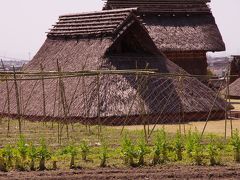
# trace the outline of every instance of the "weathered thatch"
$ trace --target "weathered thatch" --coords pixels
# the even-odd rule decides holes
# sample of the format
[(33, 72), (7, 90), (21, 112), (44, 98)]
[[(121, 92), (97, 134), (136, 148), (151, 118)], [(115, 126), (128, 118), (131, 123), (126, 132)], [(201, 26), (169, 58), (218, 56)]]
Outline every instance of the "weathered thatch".
[(200, 75), (207, 75), (207, 64), (206, 51), (225, 51), (225, 45), (222, 38), (211, 11), (207, 4), (211, 0), (120, 0), (107, 0), (104, 9), (113, 9), (134, 7), (138, 7), (138, 11), (136, 13), (141, 19), (148, 30), (150, 35), (154, 42), (161, 51), (165, 53), (168, 58), (181, 67), (185, 69), (188, 73)]
[(240, 77), (240, 55), (236, 55), (234, 56), (233, 57), (233, 62), (232, 60), (231, 65), (230, 74), (231, 74), (230, 83), (232, 83)]
[[(229, 94), (230, 98), (236, 99), (240, 99), (240, 78), (239, 78), (236, 80), (231, 84), (230, 83), (229, 90)], [(226, 90), (227, 89), (223, 90), (226, 91)]]
[(215, 22), (215, 20), (209, 8), (206, 3), (209, 0), (189, 0), (185, 1), (181, 0), (127, 0), (120, 1), (116, 0), (108, 0), (106, 4), (105, 9), (111, 9), (135, 7), (139, 7), (138, 13), (141, 17), (145, 25), (149, 31), (152, 38), (160, 50), (165, 51), (225, 51), (225, 46), (218, 28)]
[[(102, 76), (80, 77), (75, 77), (59, 79), (50, 79), (44, 80), (44, 92), (43, 90), (42, 81), (21, 81), (18, 85), (21, 96), (20, 100), (21, 108), (21, 116), (32, 119), (43, 118), (59, 119), (73, 121), (80, 121), (84, 123), (96, 123), (117, 125), (122, 124), (141, 124), (146, 122), (153, 123), (168, 122), (188, 120), (205, 120), (211, 110), (210, 119), (223, 118), (226, 105), (224, 100), (215, 97), (215, 93), (196, 79), (191, 77), (171, 77), (156, 75), (152, 76), (130, 75), (100, 75)], [(138, 20), (134, 14), (135, 9), (124, 9), (118, 10), (61, 16), (59, 21), (50, 32), (46, 41), (31, 62), (24, 67), (23, 71), (41, 70), (41, 64), (45, 71), (58, 71), (60, 66), (62, 71), (100, 70), (105, 69), (111, 70), (120, 69), (133, 69), (137, 68), (142, 69), (146, 68), (157, 69), (161, 73), (182, 73), (188, 75), (185, 71), (167, 59), (158, 49), (151, 39), (146, 29)], [(7, 93), (4, 82), (0, 86), (0, 111), (2, 115), (18, 116), (16, 101), (16, 91), (12, 88), (10, 95), (10, 102), (9, 113), (7, 104)], [(9, 87), (14, 87), (14, 83), (9, 82)], [(59, 68), (57, 65), (57, 60), (59, 63)]]

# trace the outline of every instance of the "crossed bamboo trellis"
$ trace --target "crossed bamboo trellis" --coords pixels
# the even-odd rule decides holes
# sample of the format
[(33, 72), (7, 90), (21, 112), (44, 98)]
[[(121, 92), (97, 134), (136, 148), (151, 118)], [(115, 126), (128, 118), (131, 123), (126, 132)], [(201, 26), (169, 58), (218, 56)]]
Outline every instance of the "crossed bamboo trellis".
[[(36, 86), (39, 81), (41, 81), (43, 101), (42, 103), (43, 109), (43, 116), (46, 117), (46, 103), (45, 80), (57, 80), (57, 85), (55, 91), (55, 99), (53, 111), (53, 117), (57, 107), (59, 113), (61, 108), (64, 114), (64, 118), (67, 119), (69, 115), (72, 104), (77, 90), (82, 80), (82, 84), (84, 89), (83, 92), (87, 94), (85, 87), (85, 77), (91, 77), (96, 78), (97, 88), (96, 87), (97, 95), (97, 106), (98, 132), (100, 136), (102, 128), (101, 122), (100, 103), (100, 88), (101, 84), (100, 79), (101, 76), (110, 75), (132, 75), (136, 76), (137, 82), (137, 89), (132, 101), (131, 105), (128, 110), (125, 121), (127, 121), (130, 116), (132, 109), (133, 105), (138, 98), (139, 92), (145, 91), (147, 78), (150, 76), (156, 76), (172, 78), (177, 81), (180, 85), (180, 93), (183, 93), (183, 89), (184, 84), (183, 82), (184, 78), (214, 78), (208, 75), (204, 76), (184, 74), (164, 73), (160, 73), (155, 69), (147, 69), (147, 66), (145, 69), (125, 70), (109, 70), (73, 71), (64, 72), (57, 61), (57, 71), (44, 71), (43, 65), (40, 65), (40, 71), (16, 71), (13, 66), (13, 72), (6, 72), (4, 64), (1, 60), (3, 70), (5, 71), (0, 71), (0, 80), (5, 82), (6, 86), (7, 94), (6, 100), (4, 103), (4, 110), (7, 105), (7, 112), (10, 116), (10, 94), (15, 88), (15, 93), (18, 124), (19, 124), (19, 133), (22, 134), (22, 122), (21, 117), (26, 110), (29, 101)], [(170, 101), (169, 101), (173, 94), (174, 90), (169, 93), (169, 96), (163, 98), (166, 102), (163, 107), (158, 118), (157, 117), (151, 129), (150, 125), (147, 121), (143, 123), (145, 136), (146, 140), (150, 138), (156, 127), (161, 117), (161, 115), (168, 106)], [(24, 81), (35, 81), (35, 82), (30, 94), (28, 96), (25, 106), (22, 107), (21, 102), (21, 89), (18, 83)], [(74, 78), (72, 77), (79, 78), (72, 96), (69, 104), (66, 99), (66, 95), (64, 83), (63, 79), (70, 78)], [(67, 136), (69, 136), (69, 131), (68, 127), (69, 125), (66, 120), (66, 123), (58, 122), (58, 142), (61, 143), (61, 136), (64, 126), (66, 125)], [(221, 94), (220, 88), (216, 94), (214, 99), (212, 103), (212, 107), (209, 112), (205, 125), (202, 131), (202, 136), (204, 133), (209, 119), (211, 115), (212, 111), (217, 99)], [(228, 73), (225, 74), (224, 80), (227, 85), (225, 97), (228, 102), (230, 102), (229, 98), (229, 85), (230, 71), (228, 67)], [(227, 133), (228, 108), (226, 104), (225, 111), (225, 138)], [(140, 106), (141, 116), (144, 116), (146, 113), (145, 107), (140, 105), (144, 103), (139, 102)], [(184, 113), (181, 113), (179, 120), (179, 128), (181, 131), (181, 118), (184, 119)], [(86, 116), (89, 116), (89, 111), (86, 106), (85, 109)], [(8, 134), (10, 130), (10, 119), (8, 119)], [(230, 118), (231, 131), (232, 133), (233, 128), (232, 121)], [(125, 122), (122, 127), (121, 133), (123, 132), (125, 127)], [(58, 98), (61, 105), (55, 103)], [(90, 130), (90, 125), (85, 126)], [(59, 97), (57, 97), (57, 92), (59, 92)], [(222, 81), (221, 87), (223, 87), (223, 83)], [(172, 108), (176, 108), (173, 104)], [(10, 87), (10, 82), (13, 82)], [(86, 100), (84, 98), (84, 103)]]

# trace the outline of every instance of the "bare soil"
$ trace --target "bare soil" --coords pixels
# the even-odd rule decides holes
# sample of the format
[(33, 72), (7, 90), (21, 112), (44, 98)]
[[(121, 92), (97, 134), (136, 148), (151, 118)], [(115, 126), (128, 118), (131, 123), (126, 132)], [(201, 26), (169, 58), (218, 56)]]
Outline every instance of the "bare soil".
[(159, 167), (133, 168), (119, 169), (110, 168), (86, 170), (58, 171), (33, 172), (16, 172), (0, 173), (0, 179), (32, 179), (37, 180), (41, 179), (46, 180), (63, 180), (67, 179), (69, 180), (78, 179), (97, 180), (95, 179), (106, 180), (104, 179), (110, 180), (114, 179), (121, 180), (131, 180), (135, 179), (140, 180), (149, 180), (154, 179), (152, 180), (163, 179), (212, 179), (227, 179), (225, 180), (234, 179), (240, 179), (240, 166), (214, 166), (216, 167), (199, 166), (167, 165)]

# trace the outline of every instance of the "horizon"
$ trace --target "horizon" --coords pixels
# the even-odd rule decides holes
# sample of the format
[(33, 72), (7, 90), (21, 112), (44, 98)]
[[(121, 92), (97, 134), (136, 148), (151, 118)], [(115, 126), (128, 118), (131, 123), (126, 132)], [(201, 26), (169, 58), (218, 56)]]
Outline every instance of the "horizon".
[[(7, 0), (3, 0), (0, 7), (0, 21), (3, 28), (0, 29), (0, 38), (1, 42), (0, 47), (0, 58), (9, 57), (13, 59), (20, 60), (18, 59), (27, 60), (32, 59), (44, 42), (46, 38), (46, 33), (57, 20), (60, 15), (65, 14), (98, 11), (102, 9), (104, 2), (101, 0), (92, 0), (87, 2), (82, 0), (70, 0), (66, 1), (62, 0), (54, 0), (50, 1), (44, 0), (40, 1), (20, 0), (22, 1)], [(211, 56), (228, 56), (240, 54), (240, 24), (236, 24), (234, 20), (240, 19), (240, 14), (238, 10), (240, 6), (240, 0), (213, 0), (210, 4), (214, 16), (223, 38), (226, 45), (227, 51), (218, 53), (207, 53)]]

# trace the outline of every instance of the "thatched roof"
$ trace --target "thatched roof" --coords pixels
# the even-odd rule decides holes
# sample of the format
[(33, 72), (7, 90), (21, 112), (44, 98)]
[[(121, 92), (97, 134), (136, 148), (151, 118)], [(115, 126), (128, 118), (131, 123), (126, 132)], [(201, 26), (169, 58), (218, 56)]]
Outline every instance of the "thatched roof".
[(230, 72), (231, 75), (230, 79), (230, 83), (232, 83), (240, 77), (240, 57), (239, 55), (235, 55), (231, 57), (233, 57), (233, 59), (231, 63), (231, 67)]
[[(157, 76), (144, 76), (144, 77), (133, 75), (101, 75), (98, 81), (98, 77), (78, 77), (64, 78), (62, 82), (64, 89), (64, 103), (62, 102), (59, 84), (60, 80), (56, 79), (50, 79), (44, 80), (44, 89), (45, 99), (43, 99), (43, 92), (42, 81), (22, 81), (18, 83), (21, 96), (20, 100), (21, 108), (21, 115), (27, 117), (47, 117), (64, 118), (67, 116), (73, 120), (94, 119), (99, 116), (104, 119), (105, 123), (109, 119), (114, 120), (114, 117), (138, 116), (143, 114), (150, 116), (157, 116), (161, 114), (172, 115), (168, 120), (171, 121), (175, 118), (179, 118), (182, 112), (186, 113), (192, 113), (195, 118), (194, 113), (208, 113), (213, 106), (213, 112), (224, 112), (225, 104), (224, 100), (217, 98), (214, 107), (212, 103), (215, 101), (216, 93), (196, 79), (191, 77), (180, 79), (175, 77)], [(105, 69), (113, 70), (120, 69), (146, 68), (146, 64), (148, 64), (148, 68), (155, 69), (162, 73), (187, 73), (162, 55), (151, 39), (146, 30), (131, 12), (121, 22), (116, 28), (110, 31), (87, 31), (96, 25), (92, 22), (99, 21), (94, 17), (89, 23), (85, 31), (75, 32), (75, 28), (81, 28), (85, 26), (85, 22), (79, 22), (74, 27), (74, 30), (52, 30), (48, 35), (47, 39), (32, 61), (25, 66), (23, 70), (27, 71), (40, 70), (41, 64), (45, 71), (58, 71), (57, 62), (58, 61), (62, 71), (98, 70)], [(7, 93), (4, 82), (0, 86), (0, 110), (1, 114), (8, 114), (8, 109), (6, 105), (7, 97)], [(10, 96), (10, 115), (17, 115), (16, 96), (14, 88), (11, 89)], [(121, 14), (126, 10), (119, 11), (105, 11), (102, 15), (106, 13)], [(14, 82), (8, 82), (10, 87), (14, 87)], [(97, 13), (83, 14), (90, 17)], [(140, 124), (143, 122), (139, 121), (132, 124)], [(81, 18), (82, 14), (73, 16)], [(64, 104), (67, 108), (67, 112), (64, 111)], [(121, 122), (113, 122), (118, 125)], [(46, 107), (42, 106), (45, 101)], [(69, 29), (73, 27), (69, 24)], [(141, 84), (142, 88), (138, 89)], [(99, 18), (103, 17), (99, 14)]]
[(150, 32), (150, 35), (160, 50), (165, 51), (225, 51), (225, 45), (223, 40), (210, 9), (206, 3), (210, 0), (125, 0), (121, 1), (117, 0), (108, 0), (105, 5), (104, 9), (114, 9), (130, 7), (138, 7), (138, 14), (142, 19), (144, 24)]
[(74, 14), (64, 15), (59, 17), (59, 20), (54, 26), (48, 34), (48, 37), (75, 37), (73, 38), (80, 37), (88, 38), (93, 37), (104, 37), (117, 35), (122, 28), (122, 27), (127, 25), (128, 23), (132, 23), (134, 14), (133, 16), (132, 12), (137, 10), (135, 9), (137, 8), (128, 8), (126, 9), (112, 10), (101, 12)]
[[(229, 95), (230, 97), (240, 99), (240, 78), (239, 78), (236, 80), (231, 84), (230, 83), (229, 90)], [(226, 90), (227, 89), (223, 90), (226, 91)]]
[(210, 9), (208, 7), (206, 3), (210, 2), (210, 0), (107, 0), (104, 9), (116, 9), (121, 8), (138, 7), (140, 12), (147, 13), (197, 13), (210, 13)]

